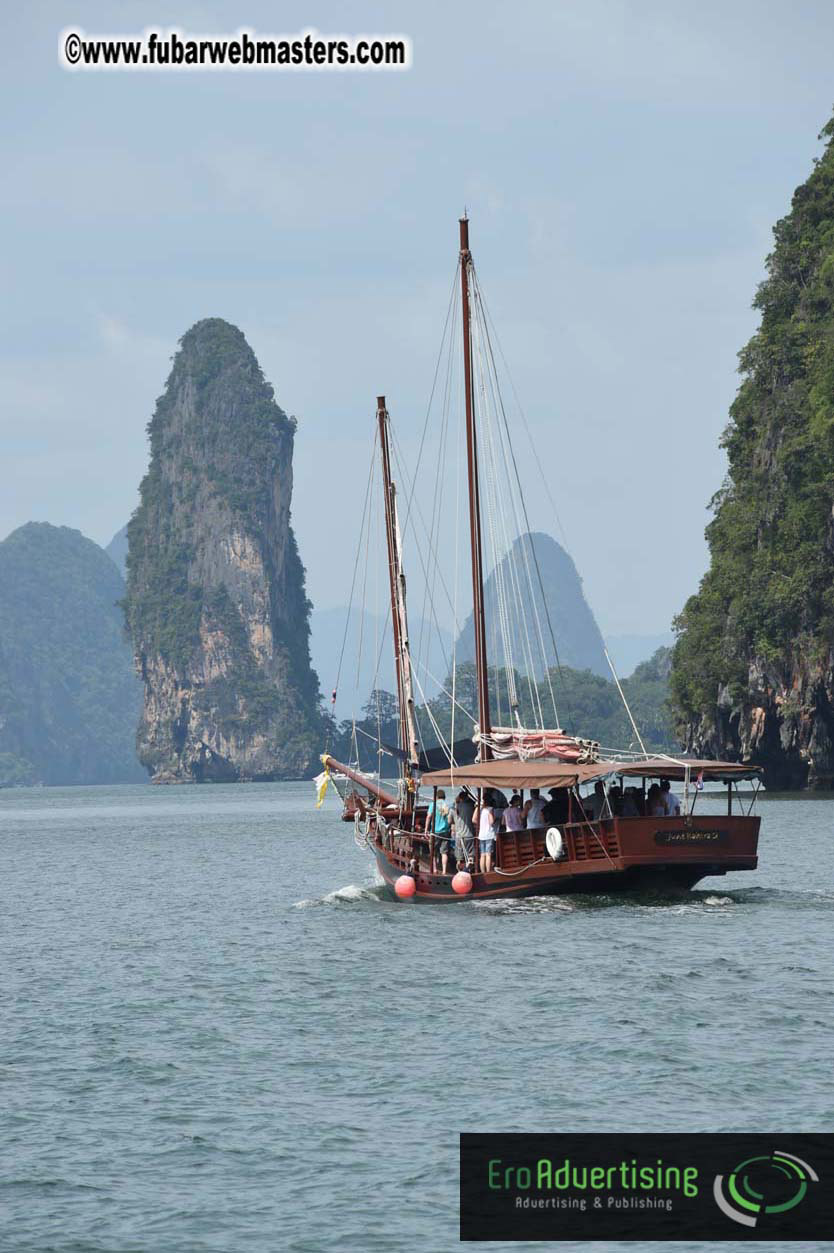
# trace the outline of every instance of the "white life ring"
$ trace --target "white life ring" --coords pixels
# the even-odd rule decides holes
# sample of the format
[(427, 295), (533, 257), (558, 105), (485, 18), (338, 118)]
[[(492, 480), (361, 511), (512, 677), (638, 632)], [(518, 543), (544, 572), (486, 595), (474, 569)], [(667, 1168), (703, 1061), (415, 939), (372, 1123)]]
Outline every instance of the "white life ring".
[(565, 848), (564, 839), (560, 830), (555, 827), (551, 827), (546, 831), (545, 841), (547, 852), (553, 861), (557, 861), (561, 859), (565, 856)]

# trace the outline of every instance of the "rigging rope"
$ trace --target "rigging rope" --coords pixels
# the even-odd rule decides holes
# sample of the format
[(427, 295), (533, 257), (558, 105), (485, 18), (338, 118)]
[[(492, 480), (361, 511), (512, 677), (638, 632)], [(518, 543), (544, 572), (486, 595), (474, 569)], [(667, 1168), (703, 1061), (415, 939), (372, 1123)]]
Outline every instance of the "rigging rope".
[[(513, 731), (523, 735), (519, 687), (524, 694), (524, 717), (544, 733), (546, 724), (544, 710), (549, 696), (555, 727), (561, 727), (554, 688), (554, 678), (561, 684), (561, 700), (569, 704), (570, 690), (562, 667), (539, 558), (532, 537), (528, 508), (503, 396), (493, 339), (508, 377), (545, 492), (565, 542), (564, 529), (501, 346), (482, 293), (474, 266), (470, 261), (470, 326), (473, 373), (473, 403), (478, 439), (478, 460), (483, 472), (483, 518), (493, 594), (486, 623), (495, 653), (503, 658), (503, 672), (491, 672), (499, 723), (505, 692)], [(457, 457), (453, 452), (451, 421), (463, 387), (463, 375), (455, 370), (454, 327), (459, 308), (460, 260), (455, 272), (415, 464), (410, 475), (395, 429), (391, 428), (391, 455), (399, 483), (408, 483), (402, 531), (414, 545), (423, 579), (421, 615), (413, 671), (423, 704), (421, 714), (450, 761), (458, 712), (475, 725), (476, 721), (458, 698), (458, 666), (461, 500), (463, 422), (457, 423)], [(450, 466), (455, 478), (453, 577), (450, 591), (442, 559), (450, 556), (444, 544), (444, 524), (449, 522), (447, 475)], [(428, 677), (450, 702), (450, 738), (447, 744), (438, 721), (441, 705), (431, 706), (416, 671)], [(366, 491), (360, 540), (366, 539), (363, 601), (368, 591), (368, 568), (372, 525), (369, 507), (372, 467)], [(376, 689), (391, 613), (388, 605), (380, 637), (381, 614), (375, 618), (376, 650), (372, 689)], [(435, 473), (431, 484), (421, 471), (429, 446), (430, 425), (439, 395), (439, 422), (434, 424)], [(437, 638), (448, 678), (442, 684), (429, 669), (434, 634)], [(437, 614), (445, 601), (452, 615), (453, 633), (451, 660)], [(352, 613), (360, 556), (357, 551), (349, 606)], [(360, 626), (357, 684), (358, 689), (365, 628)], [(376, 706), (378, 742), (382, 738), (381, 702), (377, 694)], [(348, 630), (346, 625), (339, 662), (338, 687)]]
[(375, 433), (367, 482), (359, 537), (353, 571), (348, 609), (338, 662), (336, 680), (332, 691), (331, 706), (334, 708), (339, 685), (347, 638), (350, 624), (356, 580), (361, 549), (361, 542), (369, 507), (371, 486), (376, 455), (377, 438)]
[[(513, 469), (519, 502), (524, 522), (524, 530), (518, 525), (530, 596), (530, 600), (540, 645), (544, 675), (548, 684), (556, 724), (560, 722), (553, 690), (538, 608), (539, 597), (547, 620), (554, 659), (564, 688), (565, 684), (543, 582), (536, 552), (531, 538), (526, 542), (523, 537), (532, 537), (525, 496), (502, 396), (489, 331), (489, 326), (485, 304), (479, 284), (475, 275), (474, 287), (479, 315), (482, 319), (484, 327), (484, 335), (495, 383), (497, 409), (500, 414), (506, 439), (506, 446)], [(537, 597), (533, 584), (527, 550), (528, 546), (536, 569), (539, 596)]]
[(473, 727), (477, 726), (477, 719), (474, 714), (459, 702), (455, 698), (446, 686), (431, 673), (426, 666), (420, 666), (424, 673), (431, 681), (437, 685), (440, 692), (445, 695), (449, 696), (454, 703), (454, 706), (461, 711), (461, 713), (467, 717)]
[[(474, 398), (478, 425), (483, 437), (479, 446), (483, 451), (482, 460), (485, 472), (487, 529), (492, 561), (491, 576), (495, 593), (496, 615), (500, 632), (504, 658), (504, 675), (511, 718), (518, 705), (504, 578), (504, 564), (501, 558), (498, 530), (499, 521), (503, 516), (499, 497), (492, 424), (490, 420), (479, 321), (475, 316), (472, 321), (473, 354), (477, 376)], [(501, 721), (500, 684), (496, 684), (496, 696), (498, 700), (498, 717)]]
[[(451, 350), (451, 339), (448, 353), (442, 405), (439, 449), (434, 484), (431, 517), (428, 538), (430, 556), (436, 551), (435, 534), (439, 546), (443, 514), (442, 469), (445, 463), (449, 431), (449, 417), (451, 410), (451, 394), (453, 382), (455, 355)], [(431, 625), (428, 618), (429, 607), (434, 605), (438, 563), (428, 562), (433, 571), (433, 577), (424, 579), (423, 605), (417, 655), (420, 661), (427, 657), (430, 647)], [(439, 627), (435, 620), (438, 641), (448, 669), (448, 660)], [(457, 290), (456, 286), (453, 303), (452, 316), (454, 320), (458, 305)]]
[[(527, 618), (524, 608), (525, 600), (522, 591), (516, 562), (514, 558), (517, 542), (510, 542), (506, 512), (503, 508), (500, 514), (503, 526), (503, 540), (504, 554), (501, 558), (501, 570), (506, 565), (510, 579), (512, 594), (509, 604), (515, 608), (514, 625), (519, 631), (531, 707), (540, 727), (544, 727), (544, 718), (536, 680), (537, 676)], [(499, 462), (505, 469), (510, 463), (509, 451), (505, 447), (504, 434), (500, 423), (497, 419), (500, 402), (500, 389), (492, 368), (487, 374), (492, 400), (492, 411), (496, 416), (495, 424), (499, 454)], [(522, 532), (515, 498), (516, 494), (508, 480), (509, 491), (505, 492), (511, 508), (515, 536), (521, 537)], [(537, 612), (528, 570), (529, 601)], [(547, 674), (547, 662), (542, 643), (541, 663), (543, 672)], [(476, 315), (480, 325), (482, 310), (476, 304)], [(554, 718), (558, 725), (558, 715), (554, 703)], [(477, 280), (475, 288), (477, 298)]]
[[(567, 689), (560, 660), (550, 613), (535, 547), (530, 538), (529, 547), (536, 572), (538, 589), (547, 623), (555, 662), (566, 697)], [(511, 439), (506, 411), (499, 387), (498, 398), (503, 425), (506, 433), (508, 447), (518, 490), (518, 497), (524, 520), (525, 527), (524, 534), (528, 536), (532, 535), (527, 507), (514, 447)], [(545, 671), (557, 723), (559, 722), (546, 654), (538, 610), (538, 601), (533, 589), (531, 579), (530, 583), (532, 604), (542, 649)], [(477, 291), (479, 305), (483, 310), (487, 341), (494, 371), (496, 369), (491, 344), (486, 312), (482, 294), (479, 285)], [(526, 554), (527, 545), (522, 543), (529, 579), (529, 565)]]
[(452, 756), (451, 748), (447, 743), (434, 716), (421, 684), (418, 677), (415, 672), (413, 677), (419, 689), (423, 702), (423, 706), (438, 740), (439, 745), (443, 748), (448, 760), (451, 762)]

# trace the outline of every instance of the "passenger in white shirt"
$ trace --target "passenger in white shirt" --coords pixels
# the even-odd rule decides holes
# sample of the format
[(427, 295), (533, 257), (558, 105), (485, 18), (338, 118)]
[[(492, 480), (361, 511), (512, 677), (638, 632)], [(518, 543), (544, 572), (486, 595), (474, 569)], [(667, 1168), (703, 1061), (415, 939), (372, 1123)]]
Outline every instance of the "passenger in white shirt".
[(668, 779), (661, 780), (661, 790), (664, 802), (666, 816), (680, 816), (680, 803), (678, 799), (671, 790), (671, 785)]
[(475, 810), (474, 819), (478, 825), (479, 841), (479, 861), (481, 874), (492, 872), (496, 844), (497, 828), (496, 811), (488, 801), (485, 793), (484, 803)]
[(530, 796), (523, 809), (526, 826), (530, 828), (538, 827), (544, 824), (544, 802), (540, 796), (540, 792), (538, 788), (530, 788)]

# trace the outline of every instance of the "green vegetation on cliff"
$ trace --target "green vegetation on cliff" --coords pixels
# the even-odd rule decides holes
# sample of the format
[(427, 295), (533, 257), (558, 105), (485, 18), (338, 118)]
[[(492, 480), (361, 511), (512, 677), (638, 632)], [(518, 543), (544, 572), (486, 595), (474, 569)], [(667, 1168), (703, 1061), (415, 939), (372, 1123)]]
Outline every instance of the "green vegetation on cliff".
[[(834, 637), (834, 288), (834, 118), (821, 133), (827, 144), (807, 181), (794, 194), (790, 213), (777, 223), (766, 275), (754, 302), (761, 315), (760, 327), (740, 355), (741, 383), (722, 442), (730, 462), (726, 481), (713, 500), (714, 517), (706, 530), (712, 561), (696, 595), (690, 598), (676, 622), (679, 637), (674, 652), (671, 688), (681, 726), (691, 729), (701, 719), (712, 719), (717, 706), (742, 708), (749, 694), (751, 665), (763, 671), (775, 666), (789, 688), (801, 654), (804, 665), (825, 659)], [(782, 704), (779, 717), (790, 711)]]
[(141, 686), (135, 674), (130, 649), (125, 640), (119, 601), (125, 592), (123, 580), (105, 551), (73, 529), (29, 522), (0, 542), (0, 786), (31, 783), (68, 784), (142, 781), (145, 776), (136, 758), (135, 733), (141, 706)]
[[(211, 495), (256, 526), (265, 530), (272, 486), (289, 439), (290, 449), (296, 425), (275, 402), (274, 395), (241, 331), (220, 319), (208, 319), (195, 325), (183, 337), (169, 379), (147, 428), (150, 439), (150, 465), (140, 488), (141, 503), (127, 527), (129, 596), (125, 605), (129, 629), (148, 649), (179, 666), (185, 666), (198, 639), (205, 586), (190, 576), (195, 553), (192, 528), (200, 525), (193, 512), (200, 486), (207, 486)], [(294, 577), (303, 579), (303, 570), (296, 554)], [(137, 578), (129, 577), (135, 566)]]
[(318, 685), (309, 657), (309, 611), (304, 572), (290, 523), (294, 421), (279, 406), (242, 332), (219, 318), (198, 322), (183, 337), (166, 385), (149, 425), (150, 464), (140, 489), (140, 504), (128, 525), (126, 620), (145, 684), (145, 705), (138, 738), (140, 758), (157, 780), (259, 779), (293, 777), (306, 773), (319, 747), (321, 732)]

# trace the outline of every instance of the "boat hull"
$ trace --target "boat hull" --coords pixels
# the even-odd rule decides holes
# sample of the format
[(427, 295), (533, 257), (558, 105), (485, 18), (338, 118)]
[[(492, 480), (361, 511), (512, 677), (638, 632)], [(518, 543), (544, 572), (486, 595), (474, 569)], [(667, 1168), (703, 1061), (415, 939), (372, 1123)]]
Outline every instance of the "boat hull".
[(461, 896), (452, 889), (452, 875), (433, 872), (427, 845), (421, 857), (419, 842), (407, 836), (388, 840), (387, 848), (374, 838), (369, 841), (378, 869), (388, 891), (395, 896), (394, 883), (403, 874), (412, 874), (417, 885), (413, 900), (448, 903), (474, 899), (517, 898), (581, 893), (606, 894), (621, 892), (687, 892), (702, 879), (735, 871), (751, 871), (757, 867), (758, 817), (706, 817), (697, 824), (687, 819), (620, 819), (563, 829), (566, 855), (555, 862), (546, 853), (543, 831), (524, 831), (500, 836), (498, 855), (499, 867), (488, 874), (473, 873), (471, 892)]

